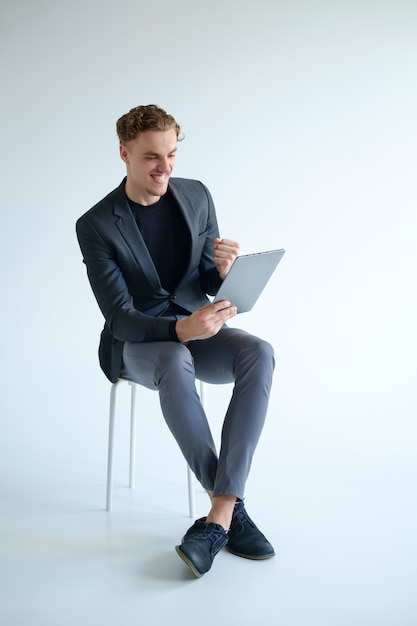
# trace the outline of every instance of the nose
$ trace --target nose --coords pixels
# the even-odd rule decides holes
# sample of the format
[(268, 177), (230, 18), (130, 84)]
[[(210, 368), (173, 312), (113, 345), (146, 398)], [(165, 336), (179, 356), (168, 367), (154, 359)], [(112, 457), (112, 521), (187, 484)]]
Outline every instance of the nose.
[(160, 171), (162, 173), (169, 173), (170, 171), (170, 166), (169, 159), (165, 157), (161, 157), (158, 163), (158, 171)]

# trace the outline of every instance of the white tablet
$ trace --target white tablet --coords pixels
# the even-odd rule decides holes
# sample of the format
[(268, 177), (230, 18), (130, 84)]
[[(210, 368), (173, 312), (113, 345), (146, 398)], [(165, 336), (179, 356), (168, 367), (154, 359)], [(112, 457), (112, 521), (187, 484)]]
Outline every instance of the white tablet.
[(283, 249), (274, 250), (238, 256), (235, 260), (230, 270), (219, 289), (213, 301), (229, 300), (233, 306), (237, 306), (237, 312), (240, 313), (250, 311), (253, 307), (276, 268), (285, 252)]

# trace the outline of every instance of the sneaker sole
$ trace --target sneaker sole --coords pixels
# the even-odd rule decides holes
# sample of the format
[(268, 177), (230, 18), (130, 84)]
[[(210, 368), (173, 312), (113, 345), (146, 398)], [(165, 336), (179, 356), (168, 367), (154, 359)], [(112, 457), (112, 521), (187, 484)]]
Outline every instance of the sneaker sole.
[(180, 546), (176, 546), (175, 549), (178, 555), (196, 577), (199, 578), (203, 576), (203, 574), (198, 571), (193, 564), (180, 549)]
[(244, 554), (238, 552), (231, 549), (227, 544), (224, 548), (232, 554), (237, 556), (251, 560), (266, 560), (275, 557), (275, 552), (266, 555), (256, 556)]

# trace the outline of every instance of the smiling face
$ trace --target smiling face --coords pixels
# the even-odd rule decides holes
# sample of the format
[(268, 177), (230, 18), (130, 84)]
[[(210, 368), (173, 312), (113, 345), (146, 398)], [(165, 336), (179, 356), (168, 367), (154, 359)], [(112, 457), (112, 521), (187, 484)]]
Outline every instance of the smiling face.
[(177, 145), (177, 131), (173, 128), (165, 131), (148, 131), (140, 132), (135, 139), (120, 145), (120, 156), (126, 165), (127, 173), (127, 178), (125, 190), (128, 197), (141, 205), (148, 206), (158, 201), (160, 197), (166, 193), (170, 176), (173, 170)]

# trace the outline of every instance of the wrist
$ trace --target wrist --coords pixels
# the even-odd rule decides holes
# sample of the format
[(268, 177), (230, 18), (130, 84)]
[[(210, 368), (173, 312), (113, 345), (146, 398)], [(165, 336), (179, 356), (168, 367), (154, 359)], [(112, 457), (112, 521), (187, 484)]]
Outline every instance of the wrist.
[(185, 320), (177, 320), (175, 324), (174, 330), (176, 334), (178, 342), (183, 342), (187, 340), (187, 337), (185, 332), (184, 331), (184, 324)]

